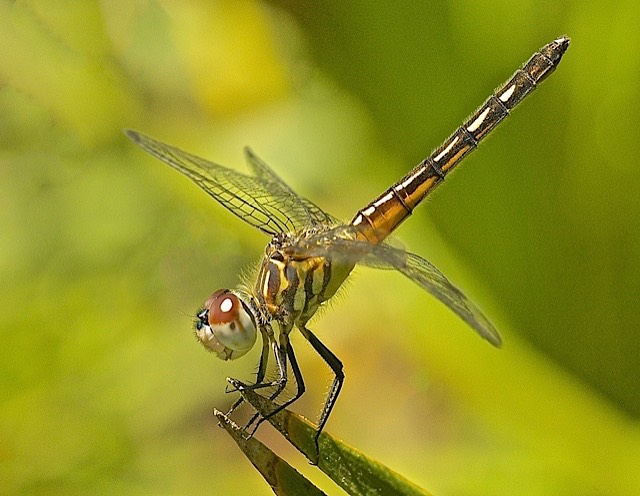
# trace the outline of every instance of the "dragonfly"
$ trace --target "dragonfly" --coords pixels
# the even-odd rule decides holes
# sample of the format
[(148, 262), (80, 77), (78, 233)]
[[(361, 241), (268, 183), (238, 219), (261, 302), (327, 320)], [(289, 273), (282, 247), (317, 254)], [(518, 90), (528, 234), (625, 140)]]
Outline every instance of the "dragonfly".
[[(268, 388), (270, 399), (275, 402), (287, 386), (289, 366), (297, 388), (292, 397), (278, 403), (269, 416), (289, 406), (304, 394), (305, 383), (290, 340), (290, 333), (296, 328), (332, 370), (333, 380), (318, 421), (315, 439), (318, 449), (318, 439), (339, 396), (345, 377), (342, 361), (309, 329), (308, 323), (322, 305), (334, 296), (356, 265), (395, 269), (446, 305), (483, 338), (496, 347), (502, 345), (499, 333), (481, 311), (428, 260), (390, 244), (388, 238), (425, 198), (536, 86), (554, 72), (571, 41), (564, 36), (549, 43), (536, 52), (500, 87), (439, 147), (401, 179), (356, 213), (350, 223), (341, 222), (306, 198), (297, 194), (264, 162), (248, 146), (244, 151), (252, 174), (245, 174), (214, 163), (132, 130), (124, 131), (135, 144), (189, 178), (230, 212), (270, 237), (253, 286), (216, 290), (206, 301), (195, 317), (195, 336), (206, 348), (223, 360), (235, 360), (246, 354), (256, 344), (258, 332), (263, 341), (255, 382), (246, 383), (236, 379), (229, 379), (235, 390)], [(277, 375), (267, 380), (267, 365), (271, 354), (277, 367)], [(241, 397), (232, 407), (229, 414), (243, 402)]]

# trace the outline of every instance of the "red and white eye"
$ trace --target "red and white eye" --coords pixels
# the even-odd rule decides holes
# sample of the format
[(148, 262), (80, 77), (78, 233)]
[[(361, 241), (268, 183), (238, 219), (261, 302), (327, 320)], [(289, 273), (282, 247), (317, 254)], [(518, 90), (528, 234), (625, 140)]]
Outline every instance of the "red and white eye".
[(195, 330), (198, 340), (208, 349), (216, 353), (219, 358), (226, 360), (239, 358), (248, 352), (254, 344), (257, 336), (255, 320), (249, 308), (236, 293), (225, 289), (214, 292), (205, 302), (204, 309), (198, 313)]

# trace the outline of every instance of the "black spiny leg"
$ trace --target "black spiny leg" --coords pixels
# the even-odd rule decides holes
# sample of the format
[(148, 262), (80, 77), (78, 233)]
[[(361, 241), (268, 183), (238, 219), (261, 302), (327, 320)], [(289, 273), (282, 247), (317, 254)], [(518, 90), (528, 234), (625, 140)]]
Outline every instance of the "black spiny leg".
[[(255, 390), (266, 387), (276, 387), (275, 391), (269, 398), (273, 400), (283, 391), (287, 383), (287, 357), (290, 346), (287, 333), (280, 333), (280, 344), (276, 342), (272, 329), (270, 327), (265, 329), (261, 329), (263, 333), (263, 346), (255, 384), (247, 384), (232, 378), (227, 378), (228, 383), (237, 391), (248, 390)], [(278, 379), (274, 381), (264, 382), (268, 360), (268, 352), (269, 344), (271, 344), (277, 365), (279, 374)], [(227, 416), (236, 409), (244, 400), (241, 396), (232, 406)], [(259, 418), (259, 414), (255, 413), (251, 418), (244, 428), (247, 429)], [(253, 435), (260, 424), (265, 419), (260, 419), (249, 435)], [(296, 362), (292, 367), (297, 378), (300, 373)]]
[(305, 338), (309, 341), (312, 346), (324, 360), (332, 370), (335, 376), (320, 417), (316, 434), (314, 439), (316, 448), (316, 453), (319, 458), (319, 452), (318, 439), (323, 429), (336, 402), (343, 384), (344, 379), (343, 364), (310, 330), (303, 326), (300, 329)]
[(260, 384), (263, 383), (266, 372), (268, 362), (269, 348), (269, 340), (263, 338), (263, 344), (259, 363), (258, 370), (256, 377), (256, 384)]
[[(306, 389), (305, 388), (304, 380), (295, 356), (293, 348), (287, 338), (286, 350), (296, 382), (297, 388), (295, 396), (277, 407), (267, 415), (259, 419), (255, 427), (254, 433), (260, 424), (274, 415), (286, 408), (300, 398), (304, 393)], [(277, 391), (270, 396), (270, 400), (274, 401), (281, 392)], [(250, 424), (254, 421), (257, 416), (257, 415), (251, 420)]]
[(252, 431), (254, 433), (262, 422), (281, 410), (285, 407), (290, 404), (302, 394), (300, 391), (300, 384), (302, 384), (302, 392), (304, 392), (304, 385), (299, 367), (288, 336), (290, 332), (281, 332), (279, 336), (280, 342), (279, 348), (281, 357), (283, 357), (283, 366), (280, 370), (280, 378), (278, 382), (273, 384), (278, 386), (275, 391), (268, 397), (273, 403), (283, 391), (286, 386), (287, 382), (286, 358), (289, 357), (298, 388), (298, 394), (294, 397), (293, 401), (286, 401), (283, 406), (279, 406), (266, 416), (262, 417), (257, 413), (248, 422), (247, 427), (251, 426), (257, 420), (256, 424)]
[[(281, 332), (279, 336), (280, 340), (280, 344), (273, 342), (274, 352), (279, 371), (279, 378), (275, 381), (268, 383), (264, 383), (264, 386), (275, 386), (276, 388), (274, 392), (270, 395), (269, 399), (273, 401), (282, 393), (286, 386), (287, 382), (287, 357), (288, 353), (287, 349), (290, 345), (288, 337), (288, 333)], [(249, 421), (245, 428), (248, 428), (258, 420), (251, 432), (252, 436), (259, 426), (265, 419), (263, 418), (259, 419), (260, 415), (257, 412)], [(254, 385), (251, 389), (257, 389)]]
[[(286, 385), (287, 379), (286, 348), (279, 346), (277, 342), (273, 339), (272, 333), (269, 340), (272, 346), (277, 365), (278, 366), (279, 376), (277, 380), (268, 382), (258, 382), (254, 384), (247, 384), (239, 380), (231, 378), (227, 378), (228, 383), (234, 388), (239, 391), (246, 390), (254, 390), (267, 387), (277, 387), (277, 390), (281, 392)], [(266, 359), (264, 365), (266, 368)], [(264, 377), (264, 372), (261, 373)]]
[[(263, 383), (266, 372), (268, 362), (269, 350), (269, 344), (273, 335), (271, 332), (271, 338), (269, 334), (266, 330), (262, 330), (262, 349), (256, 378), (255, 385), (259, 385)], [(241, 395), (233, 404), (225, 416), (230, 416), (244, 401), (244, 399)], [(237, 390), (236, 386), (235, 390)]]

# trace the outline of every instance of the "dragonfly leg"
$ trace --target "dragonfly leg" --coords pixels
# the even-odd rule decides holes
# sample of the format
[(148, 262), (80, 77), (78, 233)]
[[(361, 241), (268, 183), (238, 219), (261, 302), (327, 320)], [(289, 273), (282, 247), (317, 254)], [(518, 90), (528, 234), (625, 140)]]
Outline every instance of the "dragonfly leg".
[[(260, 359), (256, 376), (255, 384), (258, 385), (263, 383), (266, 372), (269, 354), (269, 345), (270, 339), (267, 331), (263, 331), (262, 347)], [(244, 398), (241, 395), (233, 404), (226, 415), (229, 416), (244, 402)], [(234, 387), (234, 391), (236, 391), (238, 387)], [(231, 390), (226, 392), (232, 392)]]
[(343, 364), (311, 331), (304, 326), (299, 329), (303, 335), (310, 343), (315, 350), (324, 360), (334, 373), (334, 379), (331, 386), (318, 423), (318, 429), (314, 438), (316, 449), (316, 453), (319, 457), (319, 451), (318, 440), (321, 433), (337, 400), (344, 381)]
[[(295, 396), (277, 407), (267, 415), (259, 419), (254, 429), (254, 432), (262, 422), (286, 408), (300, 398), (306, 390), (302, 374), (298, 365), (293, 348), (287, 338), (286, 351), (297, 386), (297, 390)], [(281, 392), (281, 391), (276, 391), (270, 396), (270, 400), (274, 401)], [(250, 424), (258, 418), (257, 413), (251, 421)]]
[[(276, 342), (271, 331), (268, 336), (276, 361), (279, 373), (278, 379), (266, 382), (257, 382), (254, 384), (247, 384), (236, 379), (230, 378), (227, 379), (234, 389), (239, 391), (246, 390), (254, 390), (267, 387), (275, 387), (276, 389), (270, 398), (272, 399), (278, 396), (285, 388), (287, 381), (287, 355), (286, 346), (289, 341), (286, 334), (280, 334), (280, 344)], [(267, 359), (266, 355), (262, 361), (265, 349), (263, 346), (263, 352), (257, 378), (263, 380), (265, 375)], [(248, 428), (255, 422), (259, 415), (254, 414), (244, 428)], [(237, 408), (242, 403), (242, 399), (238, 399), (233, 406)], [(260, 422), (251, 430), (251, 435), (254, 434)], [(264, 363), (264, 369), (261, 367)]]
[(263, 383), (266, 372), (268, 362), (269, 350), (269, 344), (271, 339), (267, 333), (263, 331), (263, 344), (255, 383), (259, 384)]
[[(287, 381), (287, 373), (286, 348), (273, 341), (271, 342), (279, 373), (278, 379), (272, 381), (262, 382), (258, 382), (253, 384), (249, 384), (233, 378), (227, 378), (228, 383), (235, 389), (232, 390), (253, 390), (268, 387), (276, 387), (278, 391), (282, 391), (286, 385)], [(265, 361), (265, 368), (266, 366), (266, 359)], [(264, 372), (262, 374), (264, 377)]]

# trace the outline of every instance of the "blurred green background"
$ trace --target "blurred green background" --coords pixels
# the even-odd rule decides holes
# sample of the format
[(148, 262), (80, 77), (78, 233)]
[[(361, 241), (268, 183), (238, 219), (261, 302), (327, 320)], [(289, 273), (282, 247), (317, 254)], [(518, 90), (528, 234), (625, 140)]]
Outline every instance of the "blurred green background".
[[(504, 336), (504, 349), (494, 351), (445, 308), (397, 273), (359, 269), (344, 295), (311, 326), (344, 363), (348, 380), (326, 429), (436, 494), (640, 495), (640, 196), (639, 192), (640, 6), (637, 1), (604, 2), (400, 2), (204, 1), (0, 1), (0, 494), (271, 494), (267, 486), (212, 418), (212, 408), (227, 409), (235, 397), (224, 393), (226, 375), (249, 379), (255, 370), (256, 353), (229, 365), (200, 350), (190, 331), (192, 314), (213, 290), (238, 284), (239, 275), (259, 259), (267, 239), (223, 210), (189, 181), (139, 150), (121, 134), (129, 126), (230, 167), (243, 168), (242, 145), (250, 145), (298, 191), (345, 220), (426, 156), (536, 50), (562, 33), (573, 38), (560, 68), (435, 192), (397, 234), (410, 249), (432, 260), (483, 308)], [(293, 339), (310, 390), (294, 409), (312, 418), (319, 412), (332, 375), (298, 334)], [(265, 426), (257, 436), (333, 495), (341, 492)]]

